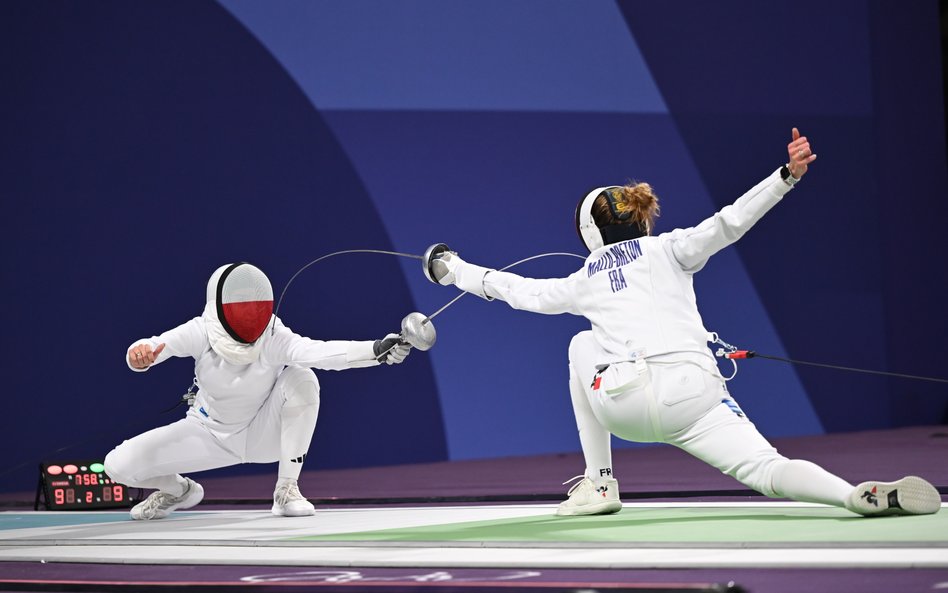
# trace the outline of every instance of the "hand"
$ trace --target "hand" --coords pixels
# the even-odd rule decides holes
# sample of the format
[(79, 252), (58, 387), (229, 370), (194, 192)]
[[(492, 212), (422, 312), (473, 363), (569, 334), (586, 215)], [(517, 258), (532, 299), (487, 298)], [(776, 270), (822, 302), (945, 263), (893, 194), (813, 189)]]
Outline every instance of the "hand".
[(389, 365), (402, 363), (407, 357), (411, 349), (411, 345), (401, 339), (400, 335), (392, 333), (380, 340), (376, 340), (373, 346), (374, 355), (379, 362), (384, 362)]
[(432, 260), (431, 267), (431, 272), (438, 283), (444, 286), (450, 285), (455, 283), (457, 278), (456, 273), (457, 269), (462, 262), (461, 258), (452, 252), (447, 251), (438, 255)]
[(130, 365), (136, 369), (145, 369), (154, 364), (156, 359), (165, 347), (165, 343), (160, 344), (154, 351), (149, 343), (143, 343), (135, 346), (128, 351), (128, 360)]
[(813, 153), (807, 138), (801, 135), (798, 129), (794, 127), (792, 130), (792, 141), (788, 145), (788, 153), (789, 157), (788, 166), (791, 174), (794, 178), (799, 179), (807, 172), (809, 164), (816, 160), (817, 155)]

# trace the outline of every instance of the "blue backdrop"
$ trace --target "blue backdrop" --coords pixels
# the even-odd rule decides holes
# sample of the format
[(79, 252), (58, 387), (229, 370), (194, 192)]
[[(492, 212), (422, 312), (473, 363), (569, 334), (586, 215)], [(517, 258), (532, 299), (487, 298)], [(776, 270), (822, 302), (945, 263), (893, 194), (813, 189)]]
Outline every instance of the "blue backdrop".
[[(470, 261), (497, 268), (542, 251), (582, 252), (573, 224), (574, 205), (589, 187), (635, 179), (651, 182), (664, 202), (658, 231), (697, 224), (782, 164), (792, 125), (811, 138), (819, 159), (798, 189), (735, 246), (717, 255), (695, 281), (706, 325), (734, 344), (780, 356), (907, 373), (945, 375), (948, 287), (942, 237), (948, 208), (937, 2), (807, 2), (783, 5), (737, 1), (680, 5), (652, 2), (513, 0), (200, 1), (83, 3), (23, 0), (0, 4), (3, 296), (5, 339), (0, 341), (7, 396), (0, 444), (7, 455), (1, 489), (28, 490), (35, 479), (35, 461), (65, 456), (101, 456), (123, 439), (176, 418), (181, 410), (163, 415), (191, 382), (192, 363), (176, 359), (144, 375), (128, 372), (123, 359), (127, 345), (201, 314), (207, 277), (221, 263), (247, 259), (265, 269), (278, 292), (300, 266), (326, 253), (355, 247), (422, 253), (431, 243), (444, 241)], [(579, 450), (567, 390), (566, 348), (572, 335), (588, 326), (582, 318), (536, 316), (468, 296), (437, 318), (438, 344), (400, 366), (321, 373), (322, 406), (308, 468), (349, 467)], [(772, 437), (946, 422), (948, 399), (944, 386), (759, 361), (745, 362), (730, 389), (764, 434)], [(434, 311), (457, 293), (426, 282), (416, 260), (353, 254), (328, 260), (305, 271), (288, 291), (280, 315), (293, 330), (318, 339), (374, 339), (396, 329), (405, 313)], [(529, 276), (567, 276), (579, 262), (562, 256), (524, 264), (516, 271)]]

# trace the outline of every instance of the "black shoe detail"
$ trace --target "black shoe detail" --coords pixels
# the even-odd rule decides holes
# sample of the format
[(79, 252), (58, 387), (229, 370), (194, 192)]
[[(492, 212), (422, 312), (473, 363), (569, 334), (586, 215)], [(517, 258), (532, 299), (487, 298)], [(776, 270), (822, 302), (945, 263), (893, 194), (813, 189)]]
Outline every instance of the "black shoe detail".
[(898, 490), (893, 490), (888, 493), (887, 499), (889, 508), (897, 508), (901, 509), (902, 508), (898, 500)]
[(874, 505), (872, 506), (878, 507), (878, 500), (877, 496), (867, 490), (863, 492), (860, 498), (864, 498), (868, 503)]

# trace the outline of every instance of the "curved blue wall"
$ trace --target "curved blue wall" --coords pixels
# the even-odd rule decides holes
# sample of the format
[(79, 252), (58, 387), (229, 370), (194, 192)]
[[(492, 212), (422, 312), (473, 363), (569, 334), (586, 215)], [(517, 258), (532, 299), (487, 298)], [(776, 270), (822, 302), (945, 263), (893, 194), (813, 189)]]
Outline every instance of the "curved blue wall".
[[(370, 248), (420, 253), (431, 243), (445, 241), (469, 260), (496, 268), (543, 251), (581, 252), (571, 217), (579, 196), (592, 185), (647, 179), (664, 199), (659, 231), (698, 223), (781, 164), (792, 125), (811, 137), (820, 158), (802, 185), (737, 245), (716, 256), (695, 281), (706, 325), (740, 346), (776, 355), (905, 373), (944, 374), (947, 290), (940, 238), (948, 212), (937, 5), (848, 2), (791, 7), (728, 2), (692, 6), (686, 14), (660, 3), (607, 1), (353, 2), (223, 0), (215, 2), (6, 2), (0, 8), (3, 73), (3, 295), (7, 339), (1, 342), (8, 393), (2, 445), (19, 469), (0, 470), (2, 489), (28, 489), (35, 478), (33, 462), (76, 442), (60, 455), (99, 456), (122, 439), (176, 417), (157, 412), (173, 404), (190, 382), (190, 363), (175, 360), (143, 376), (128, 372), (121, 358), (131, 340), (165, 330), (201, 312), (205, 279), (219, 263), (247, 259), (266, 269), (278, 291), (300, 266), (332, 250)], [(581, 318), (535, 316), (468, 296), (437, 318), (438, 344), (397, 367), (319, 373), (323, 404), (308, 467), (345, 467), (578, 450), (566, 384), (566, 350), (570, 337), (588, 325)], [(760, 361), (745, 362), (731, 390), (765, 435), (778, 436), (944, 422), (948, 397), (939, 386)], [(353, 254), (318, 263), (295, 280), (279, 314), (297, 332), (323, 339), (371, 339), (394, 330), (408, 311), (433, 312), (457, 293), (426, 282), (416, 260)], [(577, 260), (559, 257), (523, 264), (520, 273), (543, 277), (569, 274)]]

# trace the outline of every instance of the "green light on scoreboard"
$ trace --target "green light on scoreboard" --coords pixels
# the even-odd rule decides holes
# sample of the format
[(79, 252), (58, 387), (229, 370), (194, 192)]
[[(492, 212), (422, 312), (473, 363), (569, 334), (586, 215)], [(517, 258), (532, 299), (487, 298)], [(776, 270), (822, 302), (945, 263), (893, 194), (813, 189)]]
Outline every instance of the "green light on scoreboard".
[(90, 466), (90, 470), (95, 473), (99, 473), (104, 471), (104, 465), (101, 463), (92, 463)]

